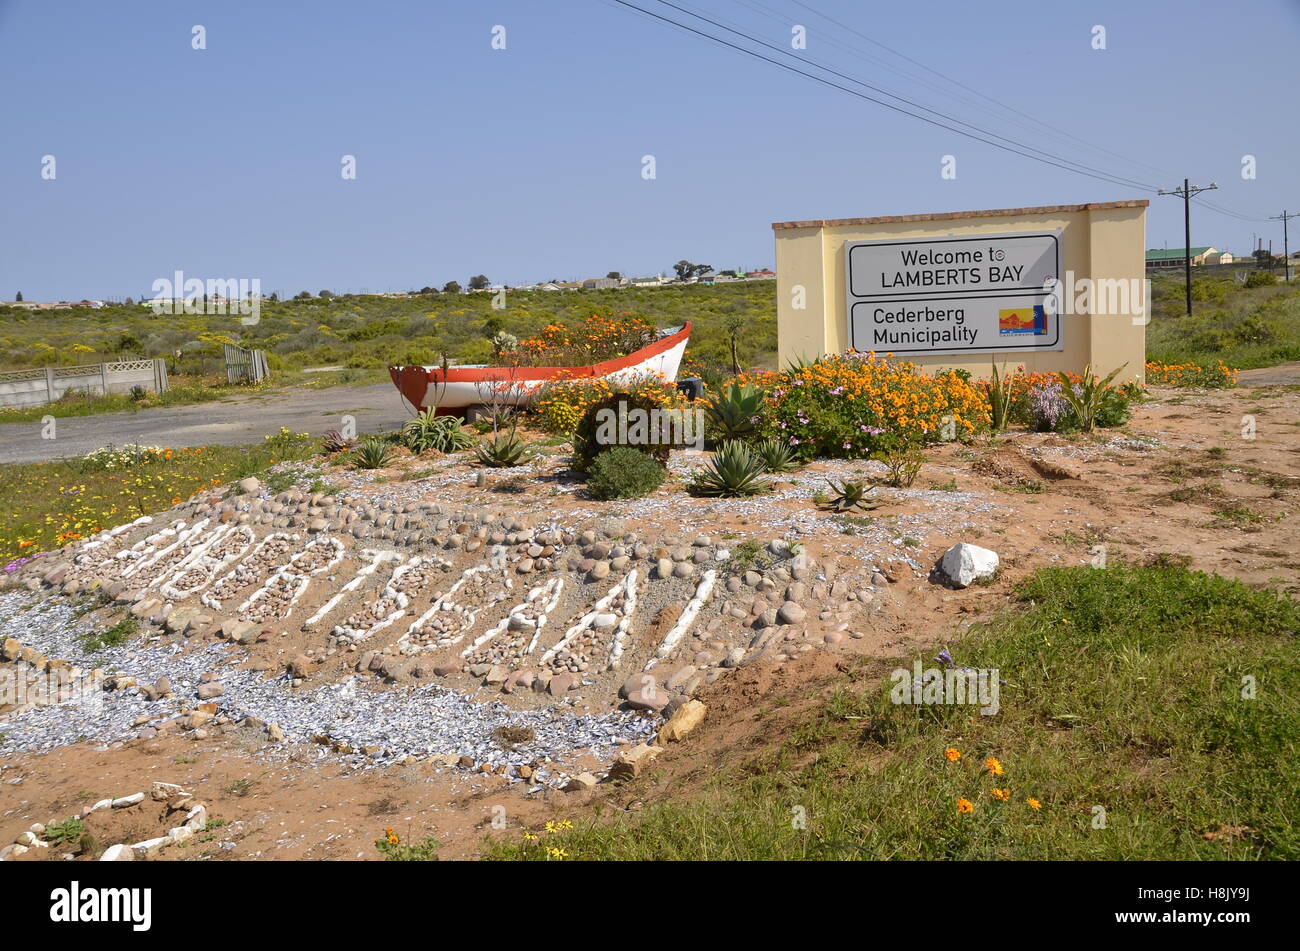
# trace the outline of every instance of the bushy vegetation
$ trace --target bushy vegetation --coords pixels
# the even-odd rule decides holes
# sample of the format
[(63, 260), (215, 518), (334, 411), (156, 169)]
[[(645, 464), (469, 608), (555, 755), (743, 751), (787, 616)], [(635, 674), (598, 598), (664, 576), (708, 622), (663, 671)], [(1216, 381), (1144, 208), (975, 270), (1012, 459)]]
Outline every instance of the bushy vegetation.
[(1209, 367), (1221, 361), (1234, 368), (1262, 367), (1300, 359), (1300, 281), (1284, 283), (1237, 282), (1231, 271), (1193, 276), (1194, 315), (1186, 318), (1182, 275), (1157, 275), (1152, 277), (1153, 319), (1147, 328), (1147, 359), (1164, 364), (1198, 364)]
[[(393, 363), (434, 364), (445, 354), (454, 363), (489, 363), (501, 351), (503, 331), (523, 342), (548, 338), (548, 326), (580, 327), (593, 315), (633, 314), (648, 327), (663, 329), (693, 321), (694, 330), (683, 375), (703, 375), (715, 383), (730, 374), (733, 335), (742, 367), (775, 365), (776, 340), (775, 281), (750, 281), (706, 286), (690, 285), (598, 291), (507, 291), (505, 310), (492, 309), (493, 293), (433, 293), (410, 298), (331, 296), (262, 303), (259, 322), (245, 326), (236, 315), (154, 315), (149, 307), (117, 305), (49, 311), (0, 306), (0, 369), (82, 364), (122, 358), (166, 356), (173, 375), (198, 376), (223, 373), (222, 343), (266, 350), (276, 382), (300, 382), (303, 369), (339, 365), (351, 372), (318, 374), (321, 380), (384, 380), (384, 368)], [(573, 334), (568, 358), (557, 352), (543, 362), (561, 364), (580, 357), (580, 350), (627, 344), (619, 332), (589, 340)], [(563, 343), (561, 331), (550, 331), (551, 343)], [(743, 325), (744, 333), (735, 336), (728, 326)]]
[(667, 474), (665, 468), (652, 457), (631, 447), (615, 446), (598, 454), (587, 467), (587, 490), (594, 498), (603, 500), (637, 498), (650, 494), (662, 485)]
[[(1179, 567), (1121, 567), (1043, 567), (1016, 589), (1014, 606), (955, 641), (944, 654), (959, 664), (996, 672), (1003, 684), (996, 715), (981, 715), (976, 706), (892, 703), (889, 665), (851, 671), (816, 712), (771, 725), (773, 743), (721, 767), (705, 789), (688, 798), (679, 792), (636, 811), (588, 818), (543, 840), (574, 860), (893, 858), (901, 859), (1294, 860), (1300, 857), (1300, 834), (1291, 802), (1300, 775), (1293, 726), (1300, 714), (1300, 672), (1296, 641), (1300, 609), (1283, 595)], [(496, 839), (487, 846), (496, 858), (547, 858), (530, 841)], [(910, 678), (911, 657), (895, 661)], [(944, 659), (921, 659), (923, 666), (939, 667)], [(867, 677), (880, 684), (861, 689)]]

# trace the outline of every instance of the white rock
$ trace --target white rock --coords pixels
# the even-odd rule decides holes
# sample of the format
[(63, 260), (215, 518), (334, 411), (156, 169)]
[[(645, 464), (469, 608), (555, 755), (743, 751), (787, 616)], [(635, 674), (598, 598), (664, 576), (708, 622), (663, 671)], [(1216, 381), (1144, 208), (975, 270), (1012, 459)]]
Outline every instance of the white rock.
[(999, 556), (994, 551), (966, 543), (960, 543), (947, 550), (941, 559), (940, 568), (944, 575), (955, 585), (962, 588), (969, 586), (976, 580), (992, 577), (999, 567)]
[(195, 831), (185, 826), (179, 826), (168, 830), (168, 837), (174, 842), (182, 842), (191, 838)]
[(153, 782), (151, 789), (151, 796), (153, 800), (162, 802), (167, 800), (184, 792), (183, 788), (179, 785), (170, 783), (160, 782)]
[(162, 836), (135, 843), (130, 846), (135, 858), (139, 859), (143, 859), (156, 852), (172, 841), (166, 836)]
[(107, 849), (100, 858), (100, 861), (130, 861), (134, 860), (135, 856), (130, 846), (123, 844), (115, 844)]
[(112, 800), (111, 803), (112, 808), (126, 808), (137, 804), (143, 801), (145, 797), (144, 792), (138, 793)]

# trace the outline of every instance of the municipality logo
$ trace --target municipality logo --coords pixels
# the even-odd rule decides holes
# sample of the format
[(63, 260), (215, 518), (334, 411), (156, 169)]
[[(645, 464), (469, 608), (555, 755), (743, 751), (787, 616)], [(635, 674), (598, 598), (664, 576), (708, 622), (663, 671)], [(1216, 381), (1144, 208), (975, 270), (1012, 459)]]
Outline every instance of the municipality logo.
[(1048, 334), (1048, 317), (1045, 307), (1040, 305), (999, 310), (999, 332), (1000, 336), (1044, 335)]

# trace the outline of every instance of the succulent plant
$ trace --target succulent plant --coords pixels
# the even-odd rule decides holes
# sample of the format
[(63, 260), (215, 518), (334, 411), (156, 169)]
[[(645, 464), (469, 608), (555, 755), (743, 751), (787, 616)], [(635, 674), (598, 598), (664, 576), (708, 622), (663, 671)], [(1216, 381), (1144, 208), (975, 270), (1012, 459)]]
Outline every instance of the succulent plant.
[(856, 510), (867, 511), (877, 508), (880, 504), (879, 500), (868, 496), (872, 488), (868, 483), (856, 481), (841, 481), (838, 485), (832, 480), (828, 480), (828, 485), (832, 493), (825, 502), (826, 507), (836, 512), (847, 512)]
[(354, 464), (361, 469), (378, 469), (387, 467), (391, 463), (393, 456), (393, 449), (389, 442), (380, 436), (371, 436), (364, 439), (353, 453)]
[(473, 444), (473, 437), (462, 429), (460, 421), (456, 416), (437, 416), (434, 409), (429, 408), (408, 421), (402, 427), (400, 434), (402, 443), (414, 453), (418, 454), (431, 450), (443, 453), (460, 451), (467, 448)]
[(764, 410), (764, 394), (762, 390), (752, 386), (733, 383), (710, 399), (706, 407), (707, 425), (710, 439), (719, 444), (731, 440), (751, 438), (757, 433), (759, 420)]
[(739, 497), (759, 494), (770, 489), (772, 483), (760, 477), (764, 471), (762, 462), (756, 458), (744, 442), (732, 440), (725, 443), (716, 452), (708, 465), (694, 474), (690, 487), (696, 495), (720, 497)]
[(789, 444), (777, 439), (766, 439), (753, 444), (752, 451), (768, 473), (776, 474), (788, 472), (797, 467), (797, 461), (793, 451)]
[(476, 458), (483, 465), (496, 468), (514, 467), (527, 459), (528, 450), (525, 444), (514, 431), (498, 433), (493, 439), (482, 441), (475, 449)]
[(355, 448), (356, 440), (344, 436), (338, 429), (330, 429), (323, 434), (322, 441), (322, 453), (331, 454)]

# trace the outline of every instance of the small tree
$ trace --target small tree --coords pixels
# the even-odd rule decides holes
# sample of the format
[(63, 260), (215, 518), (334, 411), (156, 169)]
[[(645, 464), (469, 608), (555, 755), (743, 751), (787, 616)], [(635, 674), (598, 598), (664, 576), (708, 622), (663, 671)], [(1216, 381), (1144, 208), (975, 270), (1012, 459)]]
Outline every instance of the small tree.
[(621, 272), (615, 271), (611, 271), (607, 273), (607, 278), (610, 279), (618, 280), (622, 278)]
[(22, 302), (24, 299), (22, 292), (18, 291), (15, 298), (16, 302)]
[(443, 293), (452, 294), (460, 294), (462, 290), (461, 284), (453, 280), (446, 283), (442, 289)]
[(468, 287), (472, 290), (480, 290), (485, 289), (490, 286), (490, 281), (486, 275), (480, 274), (470, 278)]
[(317, 296), (322, 299), (328, 299), (333, 297), (335, 295), (327, 289), (323, 289), (319, 291)]

